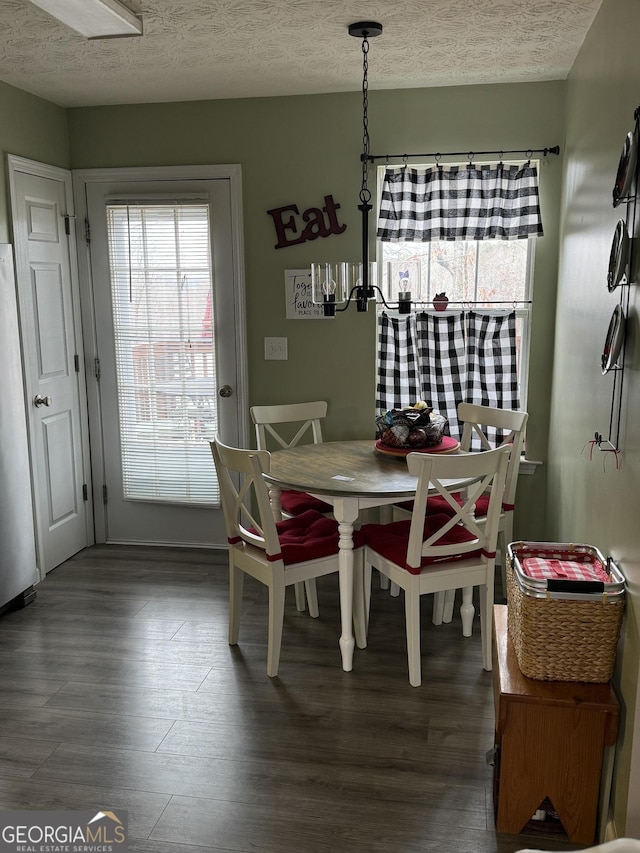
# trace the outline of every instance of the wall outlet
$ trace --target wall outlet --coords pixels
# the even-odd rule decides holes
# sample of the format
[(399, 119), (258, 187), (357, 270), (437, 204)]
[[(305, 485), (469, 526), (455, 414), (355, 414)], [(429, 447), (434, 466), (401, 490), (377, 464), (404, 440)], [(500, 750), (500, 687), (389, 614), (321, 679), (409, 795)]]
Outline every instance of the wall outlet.
[(287, 347), (288, 341), (287, 337), (264, 337), (264, 356), (265, 360), (287, 360), (288, 356)]

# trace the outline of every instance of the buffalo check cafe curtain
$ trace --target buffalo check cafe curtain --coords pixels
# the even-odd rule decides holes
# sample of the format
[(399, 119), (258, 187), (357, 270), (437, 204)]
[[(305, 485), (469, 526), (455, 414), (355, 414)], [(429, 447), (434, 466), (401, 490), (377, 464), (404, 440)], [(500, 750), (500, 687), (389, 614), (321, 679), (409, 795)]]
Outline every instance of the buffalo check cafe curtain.
[(461, 432), (457, 418), (457, 405), (463, 401), (491, 407), (515, 410), (519, 409), (516, 342), (516, 312), (469, 311), (465, 312), (425, 312), (396, 316), (383, 312), (378, 321), (378, 398), (376, 404), (379, 413), (424, 399), (448, 420), (450, 434), (459, 439)]
[[(450, 435), (460, 438), (456, 407), (462, 401), (508, 409), (519, 409), (516, 342), (516, 312), (474, 310), (442, 313), (423, 312), (406, 316), (379, 315), (378, 354), (377, 410), (384, 411), (424, 399), (448, 419)], [(543, 234), (539, 203), (537, 168), (529, 163), (522, 165), (499, 165), (435, 167), (426, 169), (391, 167), (385, 171), (378, 224), (377, 237), (383, 241), (423, 242), (447, 240), (523, 239)]]

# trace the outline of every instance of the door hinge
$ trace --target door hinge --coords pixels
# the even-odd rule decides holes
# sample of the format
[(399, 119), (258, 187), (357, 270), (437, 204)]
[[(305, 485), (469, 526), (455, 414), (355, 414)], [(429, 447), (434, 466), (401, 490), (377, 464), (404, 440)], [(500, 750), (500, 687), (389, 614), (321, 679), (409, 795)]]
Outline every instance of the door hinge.
[(76, 353), (74, 356), (74, 364), (75, 372), (79, 373), (80, 372), (80, 368), (79, 357)]
[(88, 488), (87, 484), (83, 484), (82, 488), (83, 500), (84, 501), (88, 501)]
[(102, 488), (103, 504), (107, 504), (108, 502), (107, 486), (105, 483)]
[(96, 357), (94, 360), (94, 372), (96, 380), (100, 381), (101, 374), (100, 363), (99, 358)]
[(85, 219), (85, 240), (87, 244), (90, 244), (91, 240), (90, 224), (88, 219)]

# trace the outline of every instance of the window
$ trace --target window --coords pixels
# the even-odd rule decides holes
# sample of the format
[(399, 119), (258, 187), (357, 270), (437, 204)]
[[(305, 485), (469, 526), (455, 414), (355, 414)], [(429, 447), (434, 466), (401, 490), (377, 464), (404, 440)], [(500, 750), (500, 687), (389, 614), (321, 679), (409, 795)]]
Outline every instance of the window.
[(467, 241), (461, 242), (441, 241), (430, 243), (378, 243), (378, 257), (382, 264), (383, 291), (393, 300), (398, 299), (387, 281), (388, 271), (387, 263), (420, 260), (420, 296), (422, 304), (416, 305), (420, 310), (431, 309), (436, 294), (445, 293), (452, 305), (458, 309), (468, 307), (506, 310), (512, 308), (516, 311), (516, 345), (521, 406), (525, 404), (528, 360), (533, 259), (535, 241), (531, 239), (518, 241)]
[[(411, 212), (407, 212), (407, 202), (394, 199), (386, 204), (401, 225), (399, 232), (411, 235), (414, 229), (421, 242), (393, 237), (392, 241), (377, 239), (377, 258), (381, 266), (381, 287), (389, 301), (397, 302), (399, 290), (408, 282), (415, 311), (432, 313), (434, 309), (434, 296), (445, 293), (449, 301), (447, 315), (456, 312), (515, 313), (515, 342), (518, 391), (515, 396), (521, 408), (526, 406), (533, 260), (535, 241), (533, 237), (522, 239), (454, 239), (451, 223), (460, 224), (446, 207), (446, 191), (439, 188), (425, 193), (426, 201), (410, 191)], [(386, 378), (381, 378), (379, 364), (377, 409), (388, 408), (393, 393), (381, 388)], [(386, 167), (380, 167), (378, 174), (378, 190), (381, 198)], [(424, 212), (430, 204), (436, 209), (430, 224), (423, 225), (430, 214)], [(527, 223), (528, 233), (541, 233), (541, 227)], [(452, 231), (449, 239), (435, 239), (440, 231)], [(464, 226), (469, 231), (468, 222), (477, 225), (477, 218), (468, 216)], [(467, 323), (463, 317), (461, 336), (467, 338)], [(388, 227), (381, 215), (378, 233)], [(412, 393), (413, 385), (409, 376), (406, 393)], [(407, 278), (398, 280), (398, 271), (403, 269)], [(527, 213), (535, 206), (528, 198)], [(381, 307), (380, 312), (386, 315), (394, 314)], [(422, 227), (434, 233), (420, 234)], [(426, 391), (425, 399), (437, 396)], [(467, 215), (472, 204), (466, 199)], [(416, 172), (430, 167), (415, 167)], [(525, 165), (519, 164), (509, 168), (516, 169)], [(401, 384), (396, 381), (396, 394)], [(408, 398), (403, 404), (415, 402)], [(537, 176), (535, 193), (537, 201)]]
[(219, 486), (211, 473), (210, 438), (216, 433), (217, 417), (213, 336), (212, 275), (211, 270), (208, 204), (136, 203), (108, 203), (107, 208), (110, 274), (114, 323), (119, 420), (124, 499), (189, 504), (218, 504)]

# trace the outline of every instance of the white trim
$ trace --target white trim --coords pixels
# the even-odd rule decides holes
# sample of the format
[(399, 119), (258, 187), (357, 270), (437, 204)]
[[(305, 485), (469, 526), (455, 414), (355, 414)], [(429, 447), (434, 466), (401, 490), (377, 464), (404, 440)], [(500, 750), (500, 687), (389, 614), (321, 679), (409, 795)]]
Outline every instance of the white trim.
[(519, 470), (519, 475), (531, 475), (535, 474), (537, 468), (543, 465), (543, 462), (538, 460), (530, 460), (523, 457), (521, 460)]

